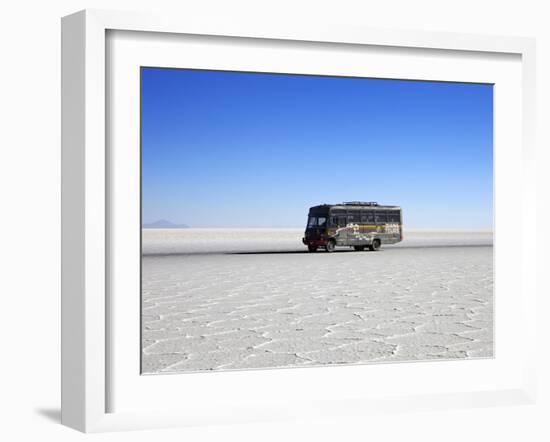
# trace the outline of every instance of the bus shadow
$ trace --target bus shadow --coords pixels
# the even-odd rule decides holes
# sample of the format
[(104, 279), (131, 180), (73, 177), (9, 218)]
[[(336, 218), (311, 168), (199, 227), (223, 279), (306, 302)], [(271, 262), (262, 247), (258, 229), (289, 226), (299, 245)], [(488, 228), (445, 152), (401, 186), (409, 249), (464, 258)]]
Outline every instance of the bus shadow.
[[(323, 250), (316, 252), (310, 252), (307, 250), (294, 250), (290, 251), (254, 251), (232, 252), (227, 252), (223, 254), (230, 255), (255, 255), (288, 254), (313, 254), (311, 255), (320, 254), (328, 254), (328, 253)], [(335, 253), (345, 253), (354, 252), (354, 250), (335, 250), (329, 254)]]
[(331, 255), (335, 253), (355, 253), (359, 254), (364, 253), (381, 253), (389, 251), (394, 251), (413, 249), (423, 249), (466, 248), (480, 248), (493, 247), (493, 244), (433, 244), (431, 245), (412, 245), (382, 248), (375, 252), (371, 252), (367, 250), (363, 251), (356, 251), (352, 249), (337, 249), (330, 253), (323, 250), (320, 250), (316, 252), (310, 252), (307, 250), (294, 250), (262, 251), (251, 251), (229, 252), (221, 253), (227, 255), (253, 255), (294, 254), (308, 254), (312, 255), (321, 254)]
[(143, 254), (141, 258), (153, 258), (185, 256), (190, 257), (196, 256), (219, 255), (271, 255), (294, 255), (298, 254), (319, 255), (329, 255), (346, 253), (365, 254), (377, 254), (387, 252), (397, 253), (399, 250), (418, 249), (418, 250), (425, 249), (480, 248), (492, 248), (492, 244), (450, 244), (446, 245), (421, 245), (401, 246), (382, 248), (375, 252), (367, 251), (356, 251), (352, 249), (338, 249), (329, 253), (322, 249), (315, 252), (309, 252), (307, 249), (303, 250), (274, 250), (244, 251), (211, 251), (183, 253), (179, 252), (167, 253), (157, 253)]

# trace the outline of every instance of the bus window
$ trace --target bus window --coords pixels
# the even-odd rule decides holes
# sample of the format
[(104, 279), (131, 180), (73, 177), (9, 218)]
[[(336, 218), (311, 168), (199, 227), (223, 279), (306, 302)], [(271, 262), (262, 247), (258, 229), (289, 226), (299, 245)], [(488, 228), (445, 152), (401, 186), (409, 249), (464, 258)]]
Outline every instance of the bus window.
[(308, 227), (315, 227), (317, 224), (317, 218), (312, 216), (310, 216), (308, 222)]
[(391, 211), (389, 212), (388, 213), (388, 222), (397, 223), (401, 222), (400, 221), (400, 219), (399, 212), (395, 211)]
[(345, 216), (339, 216), (338, 219), (338, 227), (345, 227), (347, 225), (346, 218)]
[(350, 212), (352, 213), (348, 213), (348, 223), (359, 223), (360, 221), (360, 213), (358, 212)]
[(363, 223), (370, 224), (374, 223), (374, 213), (372, 212), (363, 212), (361, 216), (361, 222)]
[(376, 212), (375, 215), (375, 222), (378, 223), (383, 223), (387, 222), (387, 217), (385, 212)]
[(317, 223), (318, 227), (326, 227), (327, 218), (325, 217), (319, 217)]

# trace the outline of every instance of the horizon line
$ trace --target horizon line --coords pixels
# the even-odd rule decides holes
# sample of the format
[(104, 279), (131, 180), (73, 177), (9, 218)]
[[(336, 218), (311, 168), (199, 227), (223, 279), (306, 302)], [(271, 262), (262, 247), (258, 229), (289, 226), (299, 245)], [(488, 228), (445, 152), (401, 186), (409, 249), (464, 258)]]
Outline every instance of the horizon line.
[[(178, 227), (144, 227), (142, 224), (142, 230), (180, 230), (203, 229), (203, 230), (210, 229), (226, 230), (233, 229), (286, 229), (290, 230), (305, 229), (305, 226), (292, 226), (282, 227), (272, 226), (268, 227), (264, 226), (216, 226), (202, 227), (198, 226)], [(416, 231), (477, 231), (490, 232), (494, 231), (494, 227), (482, 228), (467, 228), (445, 227), (407, 227), (403, 226), (403, 230)]]

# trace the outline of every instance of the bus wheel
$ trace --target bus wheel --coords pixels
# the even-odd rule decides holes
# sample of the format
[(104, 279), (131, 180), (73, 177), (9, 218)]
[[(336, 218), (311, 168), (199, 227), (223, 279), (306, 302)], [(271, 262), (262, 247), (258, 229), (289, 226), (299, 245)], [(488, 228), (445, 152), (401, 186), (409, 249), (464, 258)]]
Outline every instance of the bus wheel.
[(369, 244), (369, 250), (372, 251), (377, 251), (380, 249), (381, 243), (379, 239), (375, 239), (370, 246)]
[(334, 251), (335, 249), (335, 242), (332, 240), (330, 240), (325, 247), (326, 251), (329, 252), (329, 253)]
[(319, 247), (315, 246), (309, 245), (308, 247), (308, 251), (311, 252), (316, 252), (318, 248)]
[(357, 251), (364, 251), (365, 247), (366, 246), (354, 246), (354, 250)]

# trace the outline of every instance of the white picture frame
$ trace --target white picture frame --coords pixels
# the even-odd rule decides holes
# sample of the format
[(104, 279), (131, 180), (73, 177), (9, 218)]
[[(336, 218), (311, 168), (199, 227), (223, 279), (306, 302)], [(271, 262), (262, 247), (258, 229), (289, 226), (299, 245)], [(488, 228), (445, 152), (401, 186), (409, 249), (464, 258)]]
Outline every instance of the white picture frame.
[[(309, 24), (298, 27), (281, 24), (235, 22), (221, 23), (198, 20), (192, 17), (169, 17), (135, 13), (87, 10), (63, 18), (62, 25), (62, 385), (62, 424), (87, 432), (279, 419), (294, 417), (360, 414), (382, 409), (388, 412), (426, 408), (482, 406), (515, 403), (532, 403), (535, 389), (534, 339), (525, 340), (525, 349), (518, 362), (522, 367), (521, 375), (502, 388), (478, 386), (470, 391), (411, 393), (399, 391), (374, 396), (340, 397), (335, 392), (330, 400), (322, 397), (307, 401), (275, 402), (271, 405), (233, 401), (219, 406), (234, 407), (228, 415), (199, 409), (193, 414), (183, 406), (181, 411), (153, 410), (113, 411), (108, 396), (115, 386), (109, 375), (113, 361), (108, 330), (114, 320), (110, 302), (109, 247), (113, 231), (107, 228), (112, 201), (109, 194), (106, 119), (108, 114), (106, 72), (107, 55), (106, 34), (112, 31), (135, 31), (179, 35), (212, 36), (292, 42), (375, 46), (381, 48), (425, 49), (474, 53), (480, 58), (487, 54), (510, 54), (521, 58), (521, 121), (516, 122), (521, 128), (521, 187), (519, 193), (523, 209), (517, 263), (521, 263), (521, 324), (525, 336), (534, 336), (536, 311), (535, 244), (520, 240), (529, 234), (529, 222), (535, 218), (536, 191), (534, 169), (535, 42), (527, 38), (349, 28), (335, 25), (316, 26)], [(236, 376), (252, 382), (265, 382), (269, 370), (260, 375), (255, 372), (240, 372)], [(345, 367), (330, 368), (337, 376)], [(285, 382), (286, 375), (278, 376), (274, 382)], [(168, 386), (177, 377), (164, 377)], [(309, 375), (300, 374), (304, 383)], [(226, 382), (219, 376), (217, 383)]]

